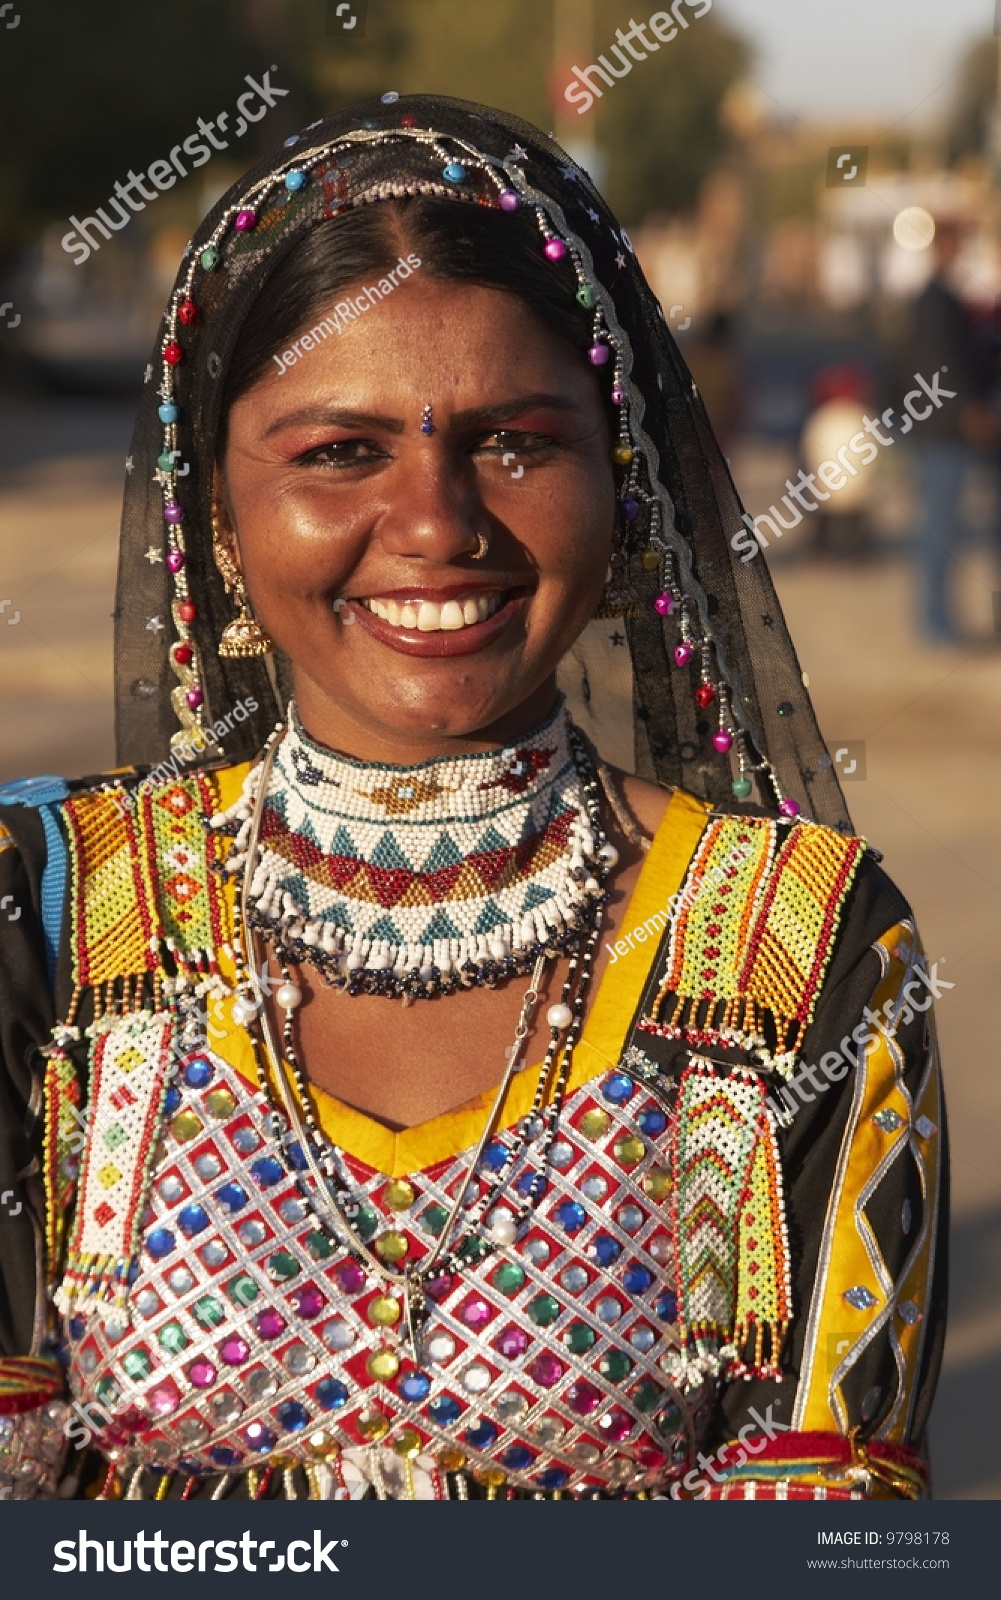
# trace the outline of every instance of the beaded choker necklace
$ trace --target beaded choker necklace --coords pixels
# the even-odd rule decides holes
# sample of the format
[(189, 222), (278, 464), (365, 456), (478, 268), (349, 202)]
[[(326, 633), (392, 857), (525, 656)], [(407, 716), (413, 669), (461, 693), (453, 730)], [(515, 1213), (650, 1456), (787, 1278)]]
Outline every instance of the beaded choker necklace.
[[(240, 800), (212, 824), (237, 835), (227, 871), (249, 871), (247, 918), (287, 964), (309, 963), (331, 984), (349, 991), (424, 998), (530, 971), (540, 954), (569, 949), (600, 898), (600, 845), (585, 800), (585, 783), (591, 775), (586, 754), (562, 702), (544, 724), (517, 744), (479, 754), (433, 760), (414, 766), (373, 766), (336, 755), (307, 737), (293, 709), (271, 760), (250, 773)], [(262, 781), (264, 790), (253, 862), (246, 857)]]

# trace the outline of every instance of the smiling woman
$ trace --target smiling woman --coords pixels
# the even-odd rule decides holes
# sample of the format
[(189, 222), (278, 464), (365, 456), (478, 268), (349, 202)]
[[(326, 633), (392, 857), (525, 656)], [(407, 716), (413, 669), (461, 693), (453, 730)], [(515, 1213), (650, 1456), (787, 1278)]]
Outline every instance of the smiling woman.
[[(223, 197), (184, 256), (139, 417), (123, 522), (116, 652), (121, 772), (100, 781), (13, 786), (0, 839), (0, 885), (26, 912), (0, 948), (0, 1182), (22, 1201), (5, 1243), (0, 1322), (0, 1409), (9, 1410), (0, 1480), (16, 1496), (83, 1493), (172, 1496), (851, 1498), (924, 1493), (922, 1439), (943, 1339), (941, 1110), (935, 1043), (926, 1018), (898, 1002), (924, 962), (910, 913), (847, 818), (763, 561), (744, 569), (729, 544), (742, 512), (698, 397), (626, 240), (587, 177), (551, 140), (504, 114), (434, 97), (387, 98), (310, 127)], [(805, 1062), (845, 1056), (849, 1036), (859, 1047), (850, 1072), (784, 1124), (777, 1087)], [(167, 783), (145, 775), (169, 747), (208, 755)], [(156, 609), (174, 624), (161, 661), (140, 619)], [(222, 711), (239, 704), (250, 712), (221, 750)]]

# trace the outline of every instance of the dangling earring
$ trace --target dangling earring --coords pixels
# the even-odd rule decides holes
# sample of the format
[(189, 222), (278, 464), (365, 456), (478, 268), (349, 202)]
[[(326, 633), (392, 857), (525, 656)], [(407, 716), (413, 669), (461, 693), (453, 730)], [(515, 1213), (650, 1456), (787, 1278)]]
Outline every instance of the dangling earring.
[(605, 586), (594, 614), (596, 619), (630, 618), (640, 614), (639, 597), (629, 577), (627, 563), (621, 550), (616, 549), (611, 556)]
[(238, 609), (238, 616), (225, 626), (216, 651), (221, 658), (238, 659), (262, 657), (275, 652), (275, 644), (251, 613), (247, 594), (242, 575), (221, 535), (217, 505), (213, 502), (211, 515), (214, 561), (223, 581), (226, 593), (234, 595)]

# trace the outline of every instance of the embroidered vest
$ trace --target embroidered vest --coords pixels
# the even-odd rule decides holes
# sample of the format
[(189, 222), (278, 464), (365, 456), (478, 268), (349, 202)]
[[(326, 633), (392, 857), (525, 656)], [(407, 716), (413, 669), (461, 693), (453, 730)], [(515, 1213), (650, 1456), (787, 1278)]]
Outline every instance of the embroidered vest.
[[(655, 970), (663, 976), (650, 1014), (639, 1015), (621, 1059), (572, 1081), (542, 1204), (517, 1243), (432, 1284), (433, 1304), (421, 1369), (407, 1356), (394, 1282), (372, 1280), (311, 1218), (287, 1153), (271, 1137), (264, 1098), (209, 1041), (198, 994), (226, 993), (231, 906), (213, 865), (221, 848), (206, 824), (243, 772), (190, 777), (145, 793), (132, 811), (106, 790), (69, 799), (74, 977), (95, 992), (85, 1147), (76, 1179), (80, 1092), (65, 1054), (51, 1054), (46, 1086), (50, 1266), (66, 1326), (71, 1392), (105, 1452), (114, 1448), (127, 1471), (244, 1472), (272, 1460), (306, 1465), (317, 1493), (442, 1494), (443, 1474), (468, 1467), (487, 1485), (572, 1494), (658, 1488), (683, 1472), (703, 1433), (718, 1380), (743, 1373), (775, 1374), (792, 1309), (778, 1148), (766, 1100), (767, 1070), (721, 1068), (697, 1054), (712, 1038), (793, 1053), (813, 1014), (845, 897), (864, 846), (807, 824), (780, 830), (771, 821), (697, 819), (698, 843)], [(345, 1157), (374, 1249), (389, 1268), (425, 1252), (466, 1169), (468, 1150), (398, 1179)], [(670, 1030), (694, 1051), (681, 1073), (662, 1074), (642, 1048), (644, 1037)], [(482, 1160), (503, 1162), (508, 1114)]]

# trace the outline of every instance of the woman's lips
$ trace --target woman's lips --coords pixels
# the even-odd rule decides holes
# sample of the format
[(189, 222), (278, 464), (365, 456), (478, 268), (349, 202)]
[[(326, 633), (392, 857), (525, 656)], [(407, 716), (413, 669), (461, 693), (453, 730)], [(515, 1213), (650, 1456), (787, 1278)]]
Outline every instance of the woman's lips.
[[(473, 653), (487, 646), (523, 611), (528, 597), (523, 589), (501, 591), (495, 590), (436, 595), (413, 593), (342, 602), (336, 608), (344, 621), (346, 612), (370, 636), (403, 654), (433, 658), (453, 657)], [(478, 613), (490, 613), (475, 622), (467, 622), (470, 600), (476, 603)], [(377, 615), (370, 607), (374, 601), (386, 615)], [(463, 615), (458, 622), (455, 606)], [(402, 620), (391, 621), (393, 615)]]

